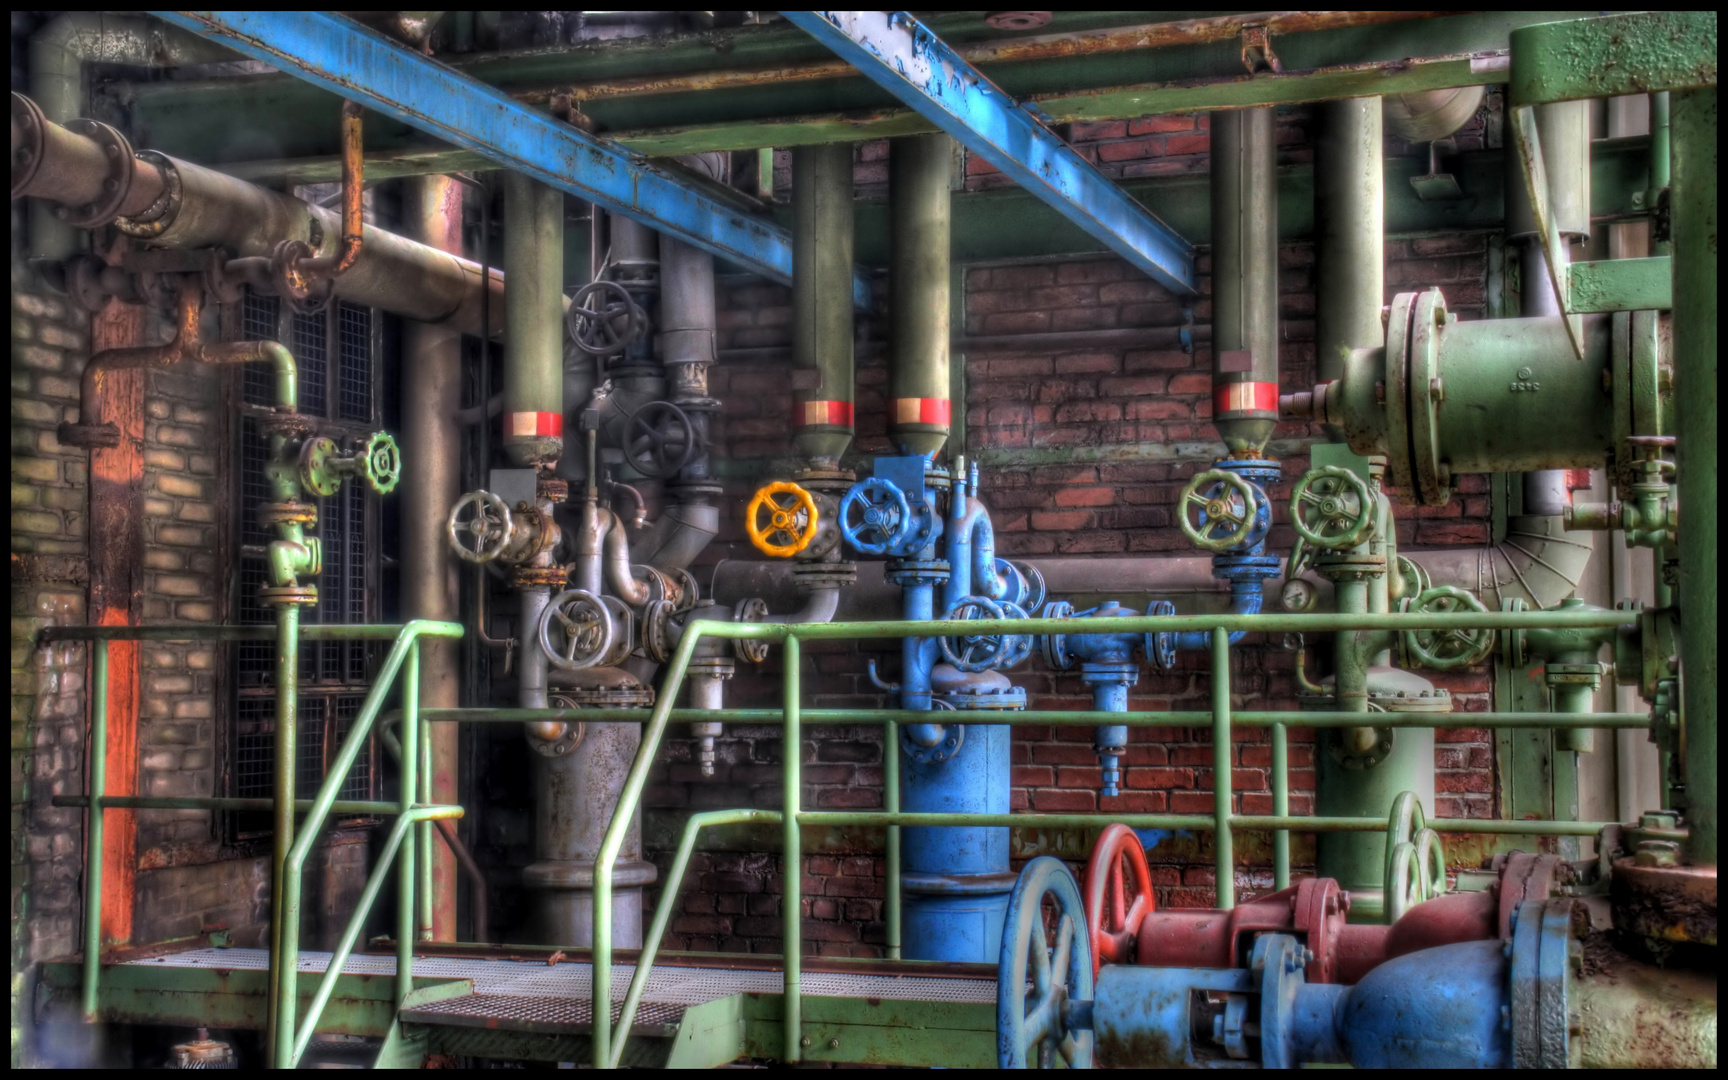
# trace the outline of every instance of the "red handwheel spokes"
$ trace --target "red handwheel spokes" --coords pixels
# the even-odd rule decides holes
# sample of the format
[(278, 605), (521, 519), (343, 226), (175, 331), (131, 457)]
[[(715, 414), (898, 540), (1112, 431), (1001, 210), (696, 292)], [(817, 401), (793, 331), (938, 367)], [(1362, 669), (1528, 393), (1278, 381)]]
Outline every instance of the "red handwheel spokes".
[(1123, 824), (1111, 824), (1101, 834), (1089, 859), (1085, 881), (1085, 910), (1092, 946), (1094, 974), (1102, 963), (1133, 963), (1135, 940), (1141, 920), (1155, 909), (1155, 899), (1143, 845), (1135, 832)]

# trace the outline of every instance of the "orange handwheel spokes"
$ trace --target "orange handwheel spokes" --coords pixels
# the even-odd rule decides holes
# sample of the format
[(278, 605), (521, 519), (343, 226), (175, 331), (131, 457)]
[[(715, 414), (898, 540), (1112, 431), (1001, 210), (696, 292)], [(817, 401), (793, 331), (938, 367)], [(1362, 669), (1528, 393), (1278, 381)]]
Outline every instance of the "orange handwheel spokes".
[(779, 481), (766, 485), (757, 491), (746, 511), (746, 527), (752, 543), (765, 554), (775, 557), (790, 557), (805, 549), (815, 538), (819, 523), (819, 513), (815, 502), (809, 492), (793, 482)]
[(1102, 963), (1133, 963), (1136, 938), (1142, 918), (1155, 909), (1155, 899), (1143, 845), (1135, 832), (1123, 824), (1110, 824), (1100, 836), (1087, 864), (1084, 893), (1086, 917), (1092, 945), (1094, 973)]

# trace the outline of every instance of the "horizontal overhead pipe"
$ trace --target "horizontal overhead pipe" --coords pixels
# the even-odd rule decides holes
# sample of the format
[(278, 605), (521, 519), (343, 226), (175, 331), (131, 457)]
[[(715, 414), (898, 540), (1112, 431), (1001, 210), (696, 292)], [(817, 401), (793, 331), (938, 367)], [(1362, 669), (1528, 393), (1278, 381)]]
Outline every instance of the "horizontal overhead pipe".
[[(241, 258), (271, 256), (283, 240), (307, 242), (318, 256), (338, 265), (345, 249), (343, 215), (290, 195), (273, 191), (167, 155), (147, 151), (133, 159), (129, 187), (114, 210), (117, 228), (153, 246), (174, 249), (222, 248)], [(477, 264), (366, 224), (361, 245), (365, 255), (333, 282), (335, 296), (424, 322), (447, 323), (464, 334), (482, 333), (482, 270)], [(24, 184), (14, 183), (13, 198), (28, 196), (69, 207), (86, 207), (100, 197), (111, 177), (112, 161), (101, 138), (52, 123), (41, 124), (39, 138), (34, 130), (21, 130), (19, 97), (13, 94), (13, 160), (22, 146), (39, 147), (40, 161)], [(490, 272), (492, 329), (495, 335), (503, 326), (503, 274)]]

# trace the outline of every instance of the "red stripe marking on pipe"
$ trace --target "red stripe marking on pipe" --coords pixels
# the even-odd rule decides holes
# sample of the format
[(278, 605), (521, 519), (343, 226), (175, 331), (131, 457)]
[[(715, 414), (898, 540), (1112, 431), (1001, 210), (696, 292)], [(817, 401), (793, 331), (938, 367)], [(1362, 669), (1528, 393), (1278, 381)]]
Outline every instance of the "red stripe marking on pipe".
[(949, 399), (909, 398), (900, 398), (893, 401), (894, 422), (903, 424), (920, 423), (949, 427), (951, 416), (951, 403)]
[(506, 437), (561, 437), (563, 416), (559, 413), (547, 412), (514, 412), (506, 415), (504, 428)]
[(1215, 386), (1213, 406), (1215, 417), (1232, 413), (1255, 411), (1276, 412), (1278, 408), (1278, 384), (1269, 382), (1235, 382)]
[(794, 427), (800, 427), (818, 425), (831, 425), (852, 427), (854, 417), (854, 407), (852, 402), (838, 401), (812, 400), (794, 403), (793, 417)]

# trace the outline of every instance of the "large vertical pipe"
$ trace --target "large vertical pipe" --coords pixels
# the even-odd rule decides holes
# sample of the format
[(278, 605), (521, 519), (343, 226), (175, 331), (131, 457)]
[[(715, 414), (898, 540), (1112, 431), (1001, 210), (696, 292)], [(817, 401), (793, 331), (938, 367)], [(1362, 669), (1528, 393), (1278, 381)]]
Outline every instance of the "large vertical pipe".
[(854, 373), (853, 310), (851, 280), (854, 246), (852, 153), (850, 144), (840, 143), (796, 148), (793, 153), (793, 359), (796, 369), (815, 372), (814, 384), (794, 389), (794, 442), (796, 451), (812, 469), (836, 469), (853, 436)]
[[(1385, 340), (1381, 316), (1384, 290), (1384, 189), (1382, 104), (1377, 96), (1326, 102), (1319, 106), (1319, 127), (1315, 151), (1316, 315), (1317, 382), (1326, 383), (1341, 379), (1350, 348), (1374, 346)], [(1328, 425), (1329, 437), (1342, 442), (1341, 434)]]
[(1212, 299), (1213, 323), (1213, 422), (1234, 458), (1260, 458), (1277, 421), (1278, 373), (1278, 249), (1276, 159), (1273, 108), (1265, 107), (1211, 113)]
[(510, 459), (520, 466), (551, 465), (562, 451), (562, 321), (563, 193), (519, 174), (505, 174), (505, 272), (512, 285), (505, 298), (505, 320), (509, 351), (504, 373), (503, 446)]
[[(1548, 196), (1550, 211), (1557, 222), (1563, 245), (1587, 241), (1590, 230), (1590, 101), (1574, 101), (1537, 106), (1536, 120), (1549, 186)], [(1539, 230), (1517, 155), (1509, 153), (1506, 157), (1507, 241), (1518, 246), (1521, 275), (1521, 312), (1523, 316), (1556, 317), (1562, 313), (1556, 297)], [(1523, 474), (1523, 513), (1550, 517), (1563, 514), (1570, 500), (1565, 470), (1539, 470)]]
[(1679, 484), (1685, 503), (1685, 520), (1679, 532), (1680, 561), (1679, 596), (1682, 626), (1681, 695), (1684, 730), (1683, 769), (1690, 835), (1687, 856), (1694, 865), (1714, 867), (1717, 862), (1718, 822), (1718, 580), (1719, 568), (1717, 487), (1718, 449), (1717, 325), (1718, 291), (1717, 270), (1718, 94), (1713, 90), (1678, 92), (1671, 95), (1672, 155), (1671, 205), (1674, 267), (1674, 346), (1678, 412), (1677, 447)]
[[(460, 434), (454, 416), (461, 403), (461, 333), (445, 325), (409, 321), (405, 326), (401, 397), (402, 447), (412, 475), (402, 487), (401, 598), (404, 619), (458, 620), (458, 566), (450, 555), (445, 535), (446, 517), (460, 493)], [(445, 176), (427, 176), (408, 181), (405, 225), (421, 243), (460, 256), (462, 243), (462, 186)], [(421, 645), (419, 700), (428, 709), (459, 706), (458, 642), (430, 639)], [(448, 846), (440, 845), (433, 852), (433, 935), (436, 940), (457, 940), (457, 864)], [(458, 725), (440, 724), (431, 726), (432, 783), (427, 802), (458, 804)], [(476, 926), (476, 938), (484, 939), (486, 928)]]
[(944, 447), (950, 427), (950, 206), (953, 142), (944, 134), (898, 138), (891, 143), (890, 180), (890, 209), (892, 240), (890, 291), (892, 346), (890, 437), (902, 453), (933, 457)]

